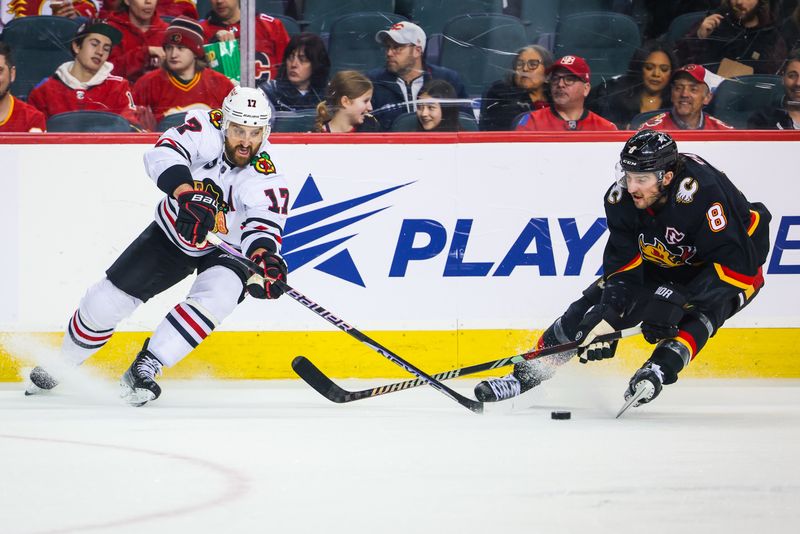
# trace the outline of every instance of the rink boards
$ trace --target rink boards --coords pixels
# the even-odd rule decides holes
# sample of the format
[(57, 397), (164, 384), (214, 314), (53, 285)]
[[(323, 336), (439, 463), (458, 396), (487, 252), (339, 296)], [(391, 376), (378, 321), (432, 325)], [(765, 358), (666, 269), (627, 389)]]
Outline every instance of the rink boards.
[[(546, 136), (492, 134), (421, 136), (409, 134), (371, 137), (333, 136), (274, 136), (270, 155), (278, 171), (286, 174), (292, 191), (291, 216), (284, 237), (284, 254), (291, 267), (289, 283), (336, 314), (426, 370), (436, 372), (520, 352), (530, 347), (538, 334), (598, 275), (606, 236), (602, 205), (625, 134)], [(156, 138), (150, 135), (127, 137), (54, 136), (0, 137), (0, 151), (6, 195), (4, 261), (0, 263), (0, 333), (19, 339), (33, 334), (55, 344), (85, 290), (151, 220), (161, 194), (143, 172), (142, 155)], [(800, 294), (800, 213), (796, 159), (800, 149), (800, 134), (737, 132), (721, 140), (701, 133), (678, 136), (680, 151), (697, 153), (728, 174), (751, 201), (763, 201), (772, 213), (771, 233), (773, 248), (765, 268), (766, 288), (748, 308), (732, 319), (691, 366), (697, 376), (800, 377), (800, 315), (796, 303)], [(226, 322), (168, 375), (234, 378), (293, 378), (289, 363), (298, 353), (310, 357), (333, 376), (376, 377), (404, 376), (404, 372), (290, 299), (273, 302), (246, 300)], [(121, 324), (115, 337), (91, 362), (112, 375), (124, 369), (147, 335), (188, 290), (189, 280), (145, 304)], [(628, 340), (613, 366), (635, 367), (647, 357), (648, 346), (640, 340)], [(24, 358), (0, 348), (0, 380), (16, 380)]]

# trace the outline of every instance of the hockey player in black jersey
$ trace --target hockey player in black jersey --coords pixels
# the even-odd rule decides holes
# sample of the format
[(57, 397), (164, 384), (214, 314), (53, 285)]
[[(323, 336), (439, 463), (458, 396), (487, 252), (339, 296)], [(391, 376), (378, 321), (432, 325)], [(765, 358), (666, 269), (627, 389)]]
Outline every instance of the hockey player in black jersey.
[(633, 376), (624, 395), (627, 400), (642, 387), (644, 396), (635, 401), (634, 407), (654, 400), (665, 385), (676, 383), (679, 373), (692, 361), (725, 321), (749, 303), (763, 286), (762, 268), (768, 253), (770, 213), (762, 203), (750, 203), (725, 174), (697, 155), (678, 152), (675, 141), (666, 133), (643, 129), (628, 140), (619, 156), (618, 179), (605, 194), (605, 210), (610, 235), (603, 256), (604, 275), (592, 285), (542, 334), (537, 346), (551, 346), (575, 340), (582, 341), (578, 350), (516, 364), (513, 372), (505, 377), (483, 381), (476, 386), (475, 395), (481, 401), (498, 401), (521, 394), (553, 376), (556, 368), (578, 354), (582, 363), (614, 357), (616, 343), (591, 343), (596, 336), (640, 324), (644, 338), (656, 346), (648, 360)]

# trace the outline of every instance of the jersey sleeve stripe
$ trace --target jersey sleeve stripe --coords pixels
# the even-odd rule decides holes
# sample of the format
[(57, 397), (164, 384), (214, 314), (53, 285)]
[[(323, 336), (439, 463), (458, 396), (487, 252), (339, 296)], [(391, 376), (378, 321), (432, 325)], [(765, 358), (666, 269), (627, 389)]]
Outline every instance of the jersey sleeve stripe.
[(273, 221), (267, 219), (252, 217), (247, 219), (242, 223), (241, 228), (243, 231), (248, 225), (258, 224), (265, 225), (276, 229), (279, 233), (283, 231), (283, 228), (278, 224)]
[(641, 254), (637, 254), (633, 260), (616, 271), (610, 274), (609, 278), (614, 275), (620, 274), (624, 272), (632, 270), (638, 267), (642, 264), (642, 259)]
[(186, 159), (189, 164), (191, 165), (192, 159), (188, 151), (176, 141), (170, 138), (165, 137), (158, 140), (155, 147), (162, 147), (169, 148), (173, 150)]
[(760, 214), (756, 211), (750, 209), (750, 224), (747, 230), (747, 234), (751, 236), (753, 235), (760, 222), (760, 218), (761, 218)]

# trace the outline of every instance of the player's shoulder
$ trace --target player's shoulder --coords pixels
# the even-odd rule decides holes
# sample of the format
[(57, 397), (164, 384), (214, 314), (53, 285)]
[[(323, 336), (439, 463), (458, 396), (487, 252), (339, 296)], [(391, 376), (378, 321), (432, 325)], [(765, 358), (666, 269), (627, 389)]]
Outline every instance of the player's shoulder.
[(722, 195), (722, 191), (727, 181), (722, 179), (724, 174), (700, 156), (689, 153), (681, 153), (682, 167), (675, 177), (675, 185), (673, 192), (676, 204), (685, 206), (696, 205), (703, 205), (714, 201)]
[(184, 124), (193, 119), (198, 122), (201, 128), (201, 131), (208, 129), (209, 130), (221, 132), (223, 115), (221, 109), (193, 109), (186, 112)]
[(622, 186), (621, 181), (615, 180), (606, 191), (604, 198), (604, 203), (607, 210), (612, 209), (612, 210), (627, 209), (629, 205), (632, 206), (633, 204), (629, 194), (627, 194), (627, 190)]
[(257, 154), (251, 160), (247, 167), (247, 176), (261, 180), (266, 179), (278, 178), (282, 176), (277, 167), (270, 154), (271, 145), (266, 143), (260, 147)]

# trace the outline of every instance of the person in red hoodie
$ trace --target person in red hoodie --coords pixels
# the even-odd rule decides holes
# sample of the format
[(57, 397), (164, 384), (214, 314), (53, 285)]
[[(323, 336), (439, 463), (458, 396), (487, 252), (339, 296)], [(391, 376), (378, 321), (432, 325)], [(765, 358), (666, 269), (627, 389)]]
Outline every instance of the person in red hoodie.
[[(255, 81), (257, 85), (268, 81), (276, 77), (289, 39), (288, 33), (280, 20), (265, 14), (257, 14), (255, 26), (256, 31), (255, 42)], [(241, 13), (239, 0), (211, 0), (211, 15), (202, 22), (207, 43), (239, 39)]]
[(192, 0), (158, 0), (157, 5), (157, 9), (160, 16), (172, 17), (185, 16), (197, 20), (199, 19), (198, 11), (194, 1)]
[(162, 45), (166, 29), (168, 24), (160, 19), (156, 6), (157, 0), (120, 0), (116, 10), (109, 15), (109, 23), (122, 33), (121, 43), (113, 49), (108, 61), (114, 65), (113, 74), (127, 79), (130, 83), (134, 83), (146, 72), (160, 67), (164, 63), (165, 55)]
[(113, 46), (121, 41), (122, 34), (103, 19), (91, 19), (80, 26), (71, 44), (75, 59), (59, 66), (55, 73), (35, 87), (29, 94), (28, 103), (34, 106), (47, 117), (63, 112), (83, 110), (93, 110), (113, 112), (121, 115), (134, 124), (138, 122), (129, 83), (126, 79), (110, 74), (114, 66), (107, 61)]
[(163, 68), (149, 72), (140, 78), (133, 87), (134, 99), (137, 105), (149, 108), (154, 116), (154, 121), (158, 122), (166, 115), (194, 109), (210, 110), (220, 107), (224, 98), (233, 88), (232, 82), (224, 75), (206, 67), (203, 45), (203, 32), (200, 23), (187, 17), (178, 17), (172, 20), (165, 34), (164, 45), (167, 59)]
[(45, 116), (35, 108), (16, 98), (10, 92), (10, 86), (15, 78), (15, 67), (10, 47), (6, 43), (0, 42), (0, 133), (7, 132), (40, 132), (45, 130)]

